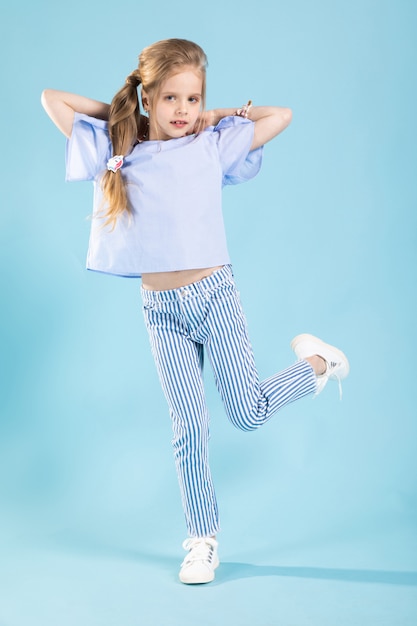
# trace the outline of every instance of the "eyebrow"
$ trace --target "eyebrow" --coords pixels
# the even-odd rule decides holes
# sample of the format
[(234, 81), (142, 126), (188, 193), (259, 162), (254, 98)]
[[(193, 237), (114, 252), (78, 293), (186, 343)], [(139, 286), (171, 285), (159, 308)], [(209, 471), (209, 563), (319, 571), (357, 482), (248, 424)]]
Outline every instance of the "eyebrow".
[[(178, 95), (178, 92), (176, 92), (173, 90), (169, 90), (167, 91), (161, 92), (161, 95)], [(202, 93), (200, 92), (196, 92), (188, 94), (189, 98), (191, 96), (202, 96)]]

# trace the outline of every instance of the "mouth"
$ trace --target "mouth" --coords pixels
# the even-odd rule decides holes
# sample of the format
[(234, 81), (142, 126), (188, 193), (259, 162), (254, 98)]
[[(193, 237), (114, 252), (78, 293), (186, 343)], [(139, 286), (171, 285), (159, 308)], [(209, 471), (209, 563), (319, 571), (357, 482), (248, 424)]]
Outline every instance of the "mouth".
[(188, 122), (187, 122), (183, 120), (174, 120), (171, 124), (178, 128), (183, 128), (188, 125)]

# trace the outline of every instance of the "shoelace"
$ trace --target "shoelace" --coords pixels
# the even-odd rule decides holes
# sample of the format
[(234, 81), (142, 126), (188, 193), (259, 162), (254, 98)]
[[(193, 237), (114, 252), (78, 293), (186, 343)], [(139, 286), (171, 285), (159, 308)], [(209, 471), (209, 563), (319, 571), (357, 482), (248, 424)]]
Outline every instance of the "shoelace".
[(199, 538), (191, 538), (184, 541), (183, 546), (184, 550), (189, 550), (189, 554), (184, 558), (183, 564), (188, 564), (192, 563), (196, 561), (207, 561), (211, 563), (213, 558), (214, 548), (212, 544), (208, 540)]
[(328, 370), (327, 369), (324, 375), (329, 379), (331, 378), (337, 380), (339, 389), (339, 395), (341, 401), (342, 399), (343, 392), (342, 389), (342, 385), (340, 377), (336, 374), (331, 372), (335, 367), (336, 369), (337, 363), (333, 362), (327, 364)]

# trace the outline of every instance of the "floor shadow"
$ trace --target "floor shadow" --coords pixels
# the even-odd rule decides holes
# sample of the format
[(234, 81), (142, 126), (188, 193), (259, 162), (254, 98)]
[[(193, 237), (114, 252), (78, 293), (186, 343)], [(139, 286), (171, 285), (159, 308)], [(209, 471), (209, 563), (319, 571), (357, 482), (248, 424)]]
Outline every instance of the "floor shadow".
[(268, 576), (302, 578), (306, 578), (320, 580), (330, 580), (359, 583), (367, 583), (408, 586), (417, 586), (417, 572), (373, 570), (349, 569), (306, 567), (301, 566), (297, 567), (266, 565), (257, 565), (235, 562), (223, 562), (216, 573), (216, 578), (214, 584), (223, 584), (227, 582), (248, 578)]
[[(243, 579), (261, 577), (284, 577), (339, 581), (357, 583), (367, 583), (403, 586), (417, 586), (417, 571), (401, 571), (329, 568), (298, 566), (257, 565), (240, 562), (222, 562), (216, 573), (216, 577), (212, 585), (216, 585)], [(137, 550), (121, 546), (110, 546), (100, 541), (78, 535), (65, 538), (61, 537), (59, 542), (50, 542), (57, 547), (65, 547), (77, 552), (106, 558), (110, 557), (133, 561), (170, 571), (176, 570), (179, 565), (178, 556), (150, 551)]]

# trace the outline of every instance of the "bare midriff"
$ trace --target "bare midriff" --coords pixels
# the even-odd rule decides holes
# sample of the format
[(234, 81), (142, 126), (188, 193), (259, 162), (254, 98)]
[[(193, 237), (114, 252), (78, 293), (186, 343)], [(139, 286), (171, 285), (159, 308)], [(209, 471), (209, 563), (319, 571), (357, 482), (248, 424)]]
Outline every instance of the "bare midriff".
[(155, 291), (164, 291), (184, 287), (208, 277), (223, 266), (217, 266), (208, 268), (185, 270), (170, 272), (146, 273), (142, 275), (142, 285), (144, 289)]

